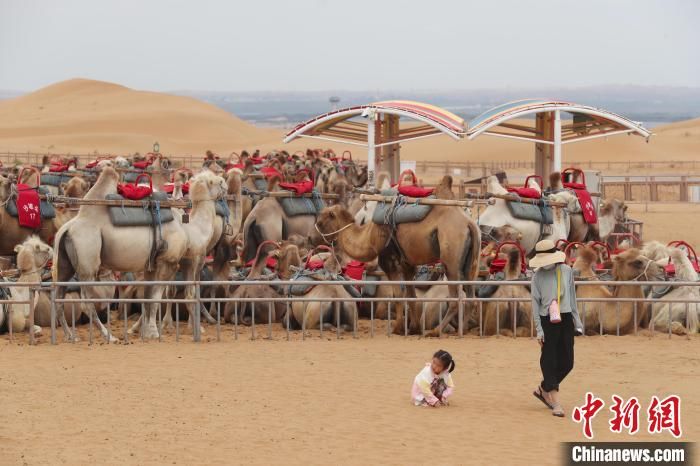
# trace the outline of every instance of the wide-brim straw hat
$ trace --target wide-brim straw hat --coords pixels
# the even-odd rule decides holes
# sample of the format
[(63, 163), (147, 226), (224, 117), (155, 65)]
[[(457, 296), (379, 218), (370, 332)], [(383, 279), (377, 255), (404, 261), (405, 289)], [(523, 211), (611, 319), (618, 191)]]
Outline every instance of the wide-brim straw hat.
[(557, 249), (554, 242), (550, 240), (542, 240), (537, 243), (535, 247), (536, 254), (529, 262), (530, 267), (534, 268), (538, 268), (554, 264), (566, 262), (566, 257), (565, 253)]

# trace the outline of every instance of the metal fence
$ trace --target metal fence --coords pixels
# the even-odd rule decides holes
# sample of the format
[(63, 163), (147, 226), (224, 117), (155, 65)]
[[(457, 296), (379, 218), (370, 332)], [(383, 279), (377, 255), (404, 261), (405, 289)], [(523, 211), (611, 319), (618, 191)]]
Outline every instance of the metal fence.
[[(38, 293), (48, 293), (51, 317), (50, 344), (57, 344), (57, 316), (66, 304), (102, 303), (108, 305), (105, 328), (109, 335), (122, 338), (125, 343), (135, 339), (145, 340), (142, 324), (140, 334), (129, 334), (129, 316), (126, 304), (139, 304), (143, 315), (147, 304), (158, 304), (156, 315), (159, 341), (163, 340), (163, 303), (175, 307), (174, 336), (176, 343), (183, 335), (180, 318), (188, 314), (181, 307), (189, 304), (199, 310), (208, 308), (216, 341), (224, 341), (222, 329), (233, 327), (232, 340), (238, 340), (247, 328), (252, 340), (259, 337), (272, 338), (275, 332), (288, 340), (294, 335), (301, 335), (302, 340), (314, 335), (322, 337), (331, 330), (325, 328), (322, 312), (318, 328), (305, 328), (308, 309), (304, 308), (301, 329), (291, 329), (291, 304), (299, 302), (333, 303), (336, 339), (350, 331), (353, 338), (358, 338), (358, 326), (362, 323), (364, 331), (371, 337), (384, 332), (379, 327), (386, 325), (385, 335), (392, 336), (392, 320), (397, 317), (399, 303), (415, 303), (421, 306), (421, 327), (419, 336), (424, 336), (432, 329), (426, 328), (426, 303), (457, 303), (457, 323), (454, 334), (462, 338), (469, 329), (467, 323), (475, 323), (470, 333), (485, 337), (484, 319), (495, 312), (496, 336), (508, 327), (516, 338), (516, 312), (511, 313), (513, 320), (501, 327), (500, 312), (508, 312), (509, 303), (530, 301), (523, 298), (467, 298), (460, 293), (458, 297), (377, 298), (359, 297), (321, 299), (304, 296), (281, 295), (273, 298), (206, 297), (201, 294), (206, 287), (259, 286), (286, 287), (292, 285), (358, 286), (373, 285), (402, 286), (410, 285), (426, 287), (437, 285), (477, 286), (487, 284), (483, 281), (380, 281), (298, 281), (261, 280), (257, 281), (189, 281), (133, 282), (119, 281), (19, 283), (4, 282), (4, 289), (30, 287), (30, 299), (20, 300), (6, 299), (0, 301), (6, 310), (8, 326), (7, 336), (11, 341), (17, 338), (17, 332), (12, 327), (13, 305), (29, 305), (29, 344), (35, 344), (36, 340), (32, 326)], [(696, 293), (692, 299), (618, 298), (579, 298), (579, 313), (585, 328), (587, 318), (595, 317), (595, 311), (590, 311), (590, 307), (597, 302), (615, 303), (617, 327), (613, 334), (620, 335), (620, 306), (632, 302), (634, 307), (633, 334), (637, 335), (639, 316), (652, 304), (669, 305), (667, 332), (671, 338), (672, 322), (671, 304), (685, 306), (685, 315), (682, 324), (697, 325), (700, 299)], [(158, 300), (143, 298), (57, 298), (58, 287), (90, 286), (147, 287), (154, 285), (189, 287), (194, 291), (190, 298), (165, 297)], [(577, 286), (618, 286), (623, 285), (648, 286), (699, 287), (700, 282), (665, 282), (579, 281)], [(348, 329), (340, 331), (340, 305), (350, 302), (363, 303), (369, 307), (368, 317), (361, 319), (356, 308)], [(192, 341), (202, 341), (200, 330), (201, 312), (194, 311), (193, 316)], [(76, 306), (72, 305), (68, 342), (76, 342)], [(244, 303), (252, 303), (251, 321), (244, 325), (238, 309)], [(276, 302), (284, 304), (286, 312), (279, 322), (273, 322), (273, 306)], [(231, 324), (222, 322), (222, 309), (230, 302), (234, 308)], [(93, 321), (91, 312), (87, 332), (88, 343), (92, 344), (95, 340), (94, 327), (103, 325)], [(377, 319), (374, 308), (381, 303), (387, 303), (387, 319)], [(498, 281), (499, 285), (528, 285), (529, 281)], [(527, 337), (535, 337), (534, 322), (529, 319)], [(398, 335), (409, 336), (408, 319), (403, 319), (404, 326)], [(263, 324), (255, 322), (256, 315), (266, 315), (267, 319)], [(599, 315), (599, 333), (604, 335), (603, 316)], [(654, 331), (654, 311), (652, 307), (650, 318), (652, 335)], [(445, 306), (439, 306), (439, 321), (443, 321)], [(119, 310), (109, 310), (111, 304), (119, 304)], [(263, 306), (263, 313), (256, 312), (255, 305)], [(123, 322), (123, 330), (113, 328)], [(496, 303), (496, 307), (489, 308), (488, 303)], [(111, 340), (103, 335), (104, 340), (109, 344)], [(695, 333), (698, 329), (691, 329), (689, 333)]]

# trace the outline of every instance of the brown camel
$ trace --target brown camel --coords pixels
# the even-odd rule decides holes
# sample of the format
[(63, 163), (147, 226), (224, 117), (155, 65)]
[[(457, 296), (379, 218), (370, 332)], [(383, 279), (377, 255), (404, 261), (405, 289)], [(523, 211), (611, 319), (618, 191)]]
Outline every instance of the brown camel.
[[(600, 332), (607, 334), (616, 334), (619, 325), (619, 334), (627, 334), (633, 332), (634, 328), (639, 326), (647, 317), (646, 307), (643, 303), (604, 301), (585, 302), (585, 298), (602, 298), (608, 300), (613, 298), (644, 299), (644, 291), (641, 285), (593, 286), (581, 285), (577, 286), (578, 309), (587, 334), (594, 334)], [(613, 280), (622, 281), (650, 281), (663, 279), (663, 269), (653, 261), (641, 255), (638, 249), (634, 248), (612, 257), (613, 266), (612, 270)], [(580, 278), (589, 279), (595, 279), (594, 267), (597, 255), (594, 249), (588, 245), (580, 248), (574, 268), (580, 271)]]
[[(36, 231), (20, 226), (17, 218), (10, 216), (5, 207), (9, 201), (12, 190), (13, 181), (10, 178), (0, 175), (0, 255), (13, 255), (15, 246), (23, 242), (32, 235), (36, 235), (44, 242), (51, 244), (56, 233), (57, 229), (55, 223), (52, 219), (42, 219), (42, 225), (40, 229)], [(36, 185), (36, 182), (30, 182), (30, 184)]]
[[(409, 280), (414, 278), (417, 266), (441, 260), (445, 268), (446, 275), (449, 280), (475, 280), (478, 274), (478, 264), (480, 249), (480, 233), (477, 225), (461, 208), (454, 206), (433, 206), (429, 214), (420, 222), (399, 224), (392, 232), (392, 227), (371, 222), (358, 226), (349, 212), (339, 205), (322, 210), (315, 226), (326, 241), (336, 243), (344, 253), (356, 260), (367, 262), (379, 257), (380, 266), (392, 280), (404, 279)], [(404, 318), (408, 318), (410, 333), (420, 333), (420, 312), (412, 305), (409, 317), (404, 316), (404, 306), (399, 304), (397, 316), (393, 331), (400, 334), (404, 332)], [(453, 199), (451, 177), (445, 177), (435, 191), (436, 197), (444, 199)], [(444, 321), (428, 335), (435, 336), (457, 315), (458, 309), (456, 302), (452, 302)], [(415, 297), (415, 288), (409, 284), (403, 293), (404, 297)], [(449, 297), (458, 298), (458, 286), (449, 285)], [(465, 287), (466, 297), (473, 297), (472, 287)]]
[[(512, 336), (514, 326), (516, 336), (531, 336), (532, 308), (530, 291), (523, 285), (500, 285), (491, 297), (504, 299), (500, 302), (488, 301), (483, 303), (483, 335), (495, 335), (499, 333), (505, 336)], [(505, 275), (504, 280), (512, 281), (522, 279), (522, 253), (519, 247), (512, 245), (504, 245), (501, 249), (500, 253), (505, 259), (504, 271)], [(517, 299), (526, 301), (505, 301), (510, 299)]]
[[(286, 309), (284, 303), (280, 302), (267, 301), (249, 302), (230, 301), (226, 303), (224, 314), (224, 322), (239, 323), (247, 324), (277, 322), (284, 316)], [(279, 257), (279, 247), (277, 243), (270, 241), (264, 241), (258, 248), (254, 263), (246, 277), (246, 281), (252, 281), (273, 278), (264, 276), (267, 260), (272, 257)], [(266, 299), (278, 298), (282, 296), (275, 289), (268, 285), (252, 285), (242, 285), (233, 292), (232, 297), (238, 299), (245, 299), (249, 298)]]
[[(304, 298), (315, 299), (317, 301), (294, 301), (291, 306), (291, 316), (296, 327), (306, 329), (318, 329), (324, 322), (324, 328), (334, 322), (336, 326), (341, 327), (346, 331), (353, 329), (357, 318), (357, 306), (355, 302), (351, 301), (352, 297), (348, 291), (343, 286), (324, 284), (330, 280), (342, 273), (342, 269), (337, 257), (332, 253), (324, 255), (322, 268), (310, 274), (302, 276), (302, 280), (316, 280), (320, 282), (304, 294)], [(331, 299), (348, 299), (344, 302), (337, 302), (327, 301)], [(340, 307), (336, 316), (336, 306)]]

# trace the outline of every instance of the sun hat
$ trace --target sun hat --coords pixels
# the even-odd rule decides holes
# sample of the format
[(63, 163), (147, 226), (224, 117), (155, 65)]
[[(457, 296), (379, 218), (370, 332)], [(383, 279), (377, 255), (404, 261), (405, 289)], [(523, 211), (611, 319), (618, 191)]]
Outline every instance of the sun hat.
[(557, 249), (553, 241), (549, 240), (542, 240), (537, 243), (535, 247), (536, 255), (529, 261), (529, 265), (533, 268), (538, 268), (549, 265), (565, 262), (566, 258), (565, 253)]

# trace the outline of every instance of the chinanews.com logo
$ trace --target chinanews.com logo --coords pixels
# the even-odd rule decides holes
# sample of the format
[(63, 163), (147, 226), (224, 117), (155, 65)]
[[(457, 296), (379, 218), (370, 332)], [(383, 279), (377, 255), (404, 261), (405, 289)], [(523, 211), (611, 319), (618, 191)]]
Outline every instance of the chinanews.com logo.
[[(590, 465), (639, 464), (692, 465), (692, 442), (587, 442), (568, 442), (563, 444), (563, 463), (571, 465)], [(614, 394), (608, 409), (610, 413), (607, 424), (610, 431), (617, 434), (627, 434), (633, 436), (643, 429), (653, 435), (667, 433), (677, 439), (682, 437), (681, 412), (681, 398), (677, 395), (670, 395), (664, 398), (653, 395), (643, 409), (642, 402), (635, 396), (626, 399)], [(605, 412), (606, 401), (587, 391), (583, 404), (574, 408), (572, 415), (573, 421), (581, 424), (583, 436), (590, 441), (594, 438), (594, 421), (598, 415)]]

